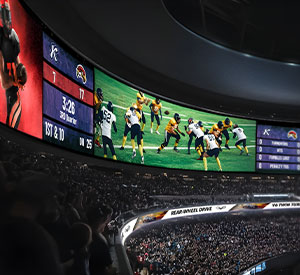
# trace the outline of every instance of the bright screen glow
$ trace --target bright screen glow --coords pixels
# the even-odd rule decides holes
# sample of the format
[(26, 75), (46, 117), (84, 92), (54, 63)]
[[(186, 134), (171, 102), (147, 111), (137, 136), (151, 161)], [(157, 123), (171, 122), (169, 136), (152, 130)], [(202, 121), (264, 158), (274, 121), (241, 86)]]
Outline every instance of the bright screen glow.
[[(202, 121), (203, 127), (203, 132), (211, 130), (213, 125), (221, 121), (225, 125), (226, 116), (203, 112), (176, 105), (164, 100), (160, 101), (161, 106), (156, 102), (156, 98), (147, 94), (141, 95), (138, 90), (132, 88), (116, 80), (95, 69), (95, 96), (100, 93), (99, 87), (102, 93), (101, 106), (98, 104), (96, 112), (96, 130), (94, 138), (96, 145), (98, 142), (101, 146), (95, 146), (95, 155), (103, 157), (104, 155), (111, 159), (114, 153), (116, 158), (122, 161), (139, 164), (143, 162), (141, 149), (139, 150), (137, 135), (136, 131), (143, 131), (141, 143), (144, 149), (143, 156), (145, 165), (184, 169), (201, 170), (205, 170), (205, 164), (203, 160), (197, 160), (203, 153), (199, 146), (199, 138), (195, 149), (196, 137), (194, 136), (190, 146), (190, 154), (188, 154), (189, 133), (192, 128), (192, 133), (199, 133), (193, 127), (189, 128), (188, 118), (193, 118), (193, 123), (195, 128), (199, 126), (198, 121)], [(222, 150), (218, 156), (219, 162), (215, 159), (215, 155), (206, 158), (207, 170), (212, 171), (219, 171), (221, 165), (222, 171), (255, 171), (256, 121), (230, 117), (230, 126), (227, 131), (229, 137), (228, 146), (229, 149), (225, 148), (226, 138), (224, 127), (222, 133), (222, 142), (221, 146)], [(116, 133), (111, 125), (111, 113), (107, 122), (105, 116), (97, 119), (97, 115), (100, 116), (102, 110), (107, 111), (107, 105), (110, 100), (113, 105), (113, 115), (115, 116), (117, 131)], [(115, 152), (111, 152), (108, 148), (106, 154), (103, 149), (104, 124), (109, 124), (108, 130)], [(133, 117), (131, 122), (128, 116), (141, 116), (138, 127), (132, 126), (136, 123)], [(179, 123), (173, 118), (176, 112), (181, 119)], [(240, 135), (237, 129), (233, 129), (234, 124), (237, 124), (240, 132), (243, 132), (244, 136)], [(207, 151), (207, 145), (204, 137), (203, 140), (204, 150)], [(238, 139), (243, 137), (245, 138), (245, 145), (242, 140), (237, 144)], [(210, 147), (216, 141), (208, 142)], [(136, 108), (135, 110), (130, 110), (130, 106)], [(133, 136), (132, 135), (131, 128), (134, 128)], [(234, 133), (237, 138), (233, 139)], [(124, 146), (124, 150), (119, 149)], [(209, 138), (215, 139), (215, 136)], [(134, 143), (131, 138), (134, 137)]]

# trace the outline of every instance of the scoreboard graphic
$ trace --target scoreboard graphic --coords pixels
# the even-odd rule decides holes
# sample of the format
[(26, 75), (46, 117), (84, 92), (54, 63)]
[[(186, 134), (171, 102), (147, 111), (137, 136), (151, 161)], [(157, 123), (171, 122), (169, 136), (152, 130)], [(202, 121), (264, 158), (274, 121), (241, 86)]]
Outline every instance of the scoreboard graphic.
[(256, 158), (257, 162), (256, 164), (257, 170), (277, 170), (296, 171), (300, 171), (300, 129), (296, 128), (280, 127), (276, 126), (264, 125), (258, 125), (257, 130), (257, 153)]
[(93, 88), (94, 78), (92, 69), (84, 65), (78, 60), (66, 51), (47, 34), (43, 33), (43, 55), (44, 59), (43, 64), (43, 139), (51, 143), (81, 152), (91, 154), (93, 153)]

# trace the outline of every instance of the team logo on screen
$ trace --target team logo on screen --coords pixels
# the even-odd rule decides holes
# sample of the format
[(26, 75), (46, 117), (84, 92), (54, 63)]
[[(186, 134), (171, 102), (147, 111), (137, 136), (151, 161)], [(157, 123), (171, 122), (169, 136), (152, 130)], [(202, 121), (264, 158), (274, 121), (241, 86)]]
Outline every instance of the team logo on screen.
[(85, 69), (84, 68), (81, 64), (78, 64), (76, 68), (76, 76), (77, 78), (81, 78), (84, 85), (87, 81), (87, 78)]
[(58, 61), (58, 49), (56, 45), (54, 44), (56, 43), (51, 43), (50, 52), (50, 58), (56, 62)]
[(270, 134), (271, 129), (264, 129), (263, 135), (265, 135), (269, 136)]
[(290, 130), (287, 135), (288, 138), (291, 138), (295, 140), (297, 139), (297, 134), (294, 130)]

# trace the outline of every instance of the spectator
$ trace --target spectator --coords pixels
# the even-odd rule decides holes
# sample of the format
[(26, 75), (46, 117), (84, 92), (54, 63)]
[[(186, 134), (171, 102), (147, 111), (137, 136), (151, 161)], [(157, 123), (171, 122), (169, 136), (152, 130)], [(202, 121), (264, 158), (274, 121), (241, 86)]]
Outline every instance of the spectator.
[(90, 271), (91, 275), (106, 274), (108, 275), (117, 273), (115, 269), (112, 265), (112, 258), (111, 258), (107, 241), (102, 234), (107, 224), (110, 220), (111, 212), (108, 207), (103, 205), (97, 204), (97, 205), (90, 207), (87, 212), (87, 216), (88, 222), (91, 227), (92, 231), (92, 242), (90, 246)]
[(59, 261), (59, 257), (56, 245), (52, 238), (50, 236), (42, 227), (32, 220), (19, 217), (17, 218), (13, 218), (4, 222), (0, 226), (0, 274), (11, 275), (55, 275), (62, 275), (63, 271)]
[(90, 275), (89, 262), (90, 255), (89, 251), (89, 247), (92, 241), (92, 230), (87, 224), (83, 223), (76, 223), (72, 225), (72, 226), (69, 232), (70, 244), (71, 248), (73, 251), (73, 263), (68, 275)]

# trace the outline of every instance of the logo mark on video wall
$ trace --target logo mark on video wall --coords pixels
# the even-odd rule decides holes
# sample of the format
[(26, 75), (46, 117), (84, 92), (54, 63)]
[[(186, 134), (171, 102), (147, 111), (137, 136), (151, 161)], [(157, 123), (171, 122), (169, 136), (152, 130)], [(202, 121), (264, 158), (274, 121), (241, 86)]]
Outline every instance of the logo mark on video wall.
[(87, 81), (87, 77), (86, 72), (84, 68), (81, 64), (78, 64), (76, 68), (76, 76), (77, 78), (81, 78), (84, 85)]
[(263, 135), (269, 136), (270, 134), (271, 129), (264, 129)]
[(54, 45), (56, 44), (52, 42), (51, 44), (50, 51), (50, 58), (56, 62), (58, 61), (58, 49), (56, 45)]
[(298, 139), (297, 138), (297, 134), (294, 130), (290, 130), (287, 135), (288, 138), (292, 138), (294, 140)]

